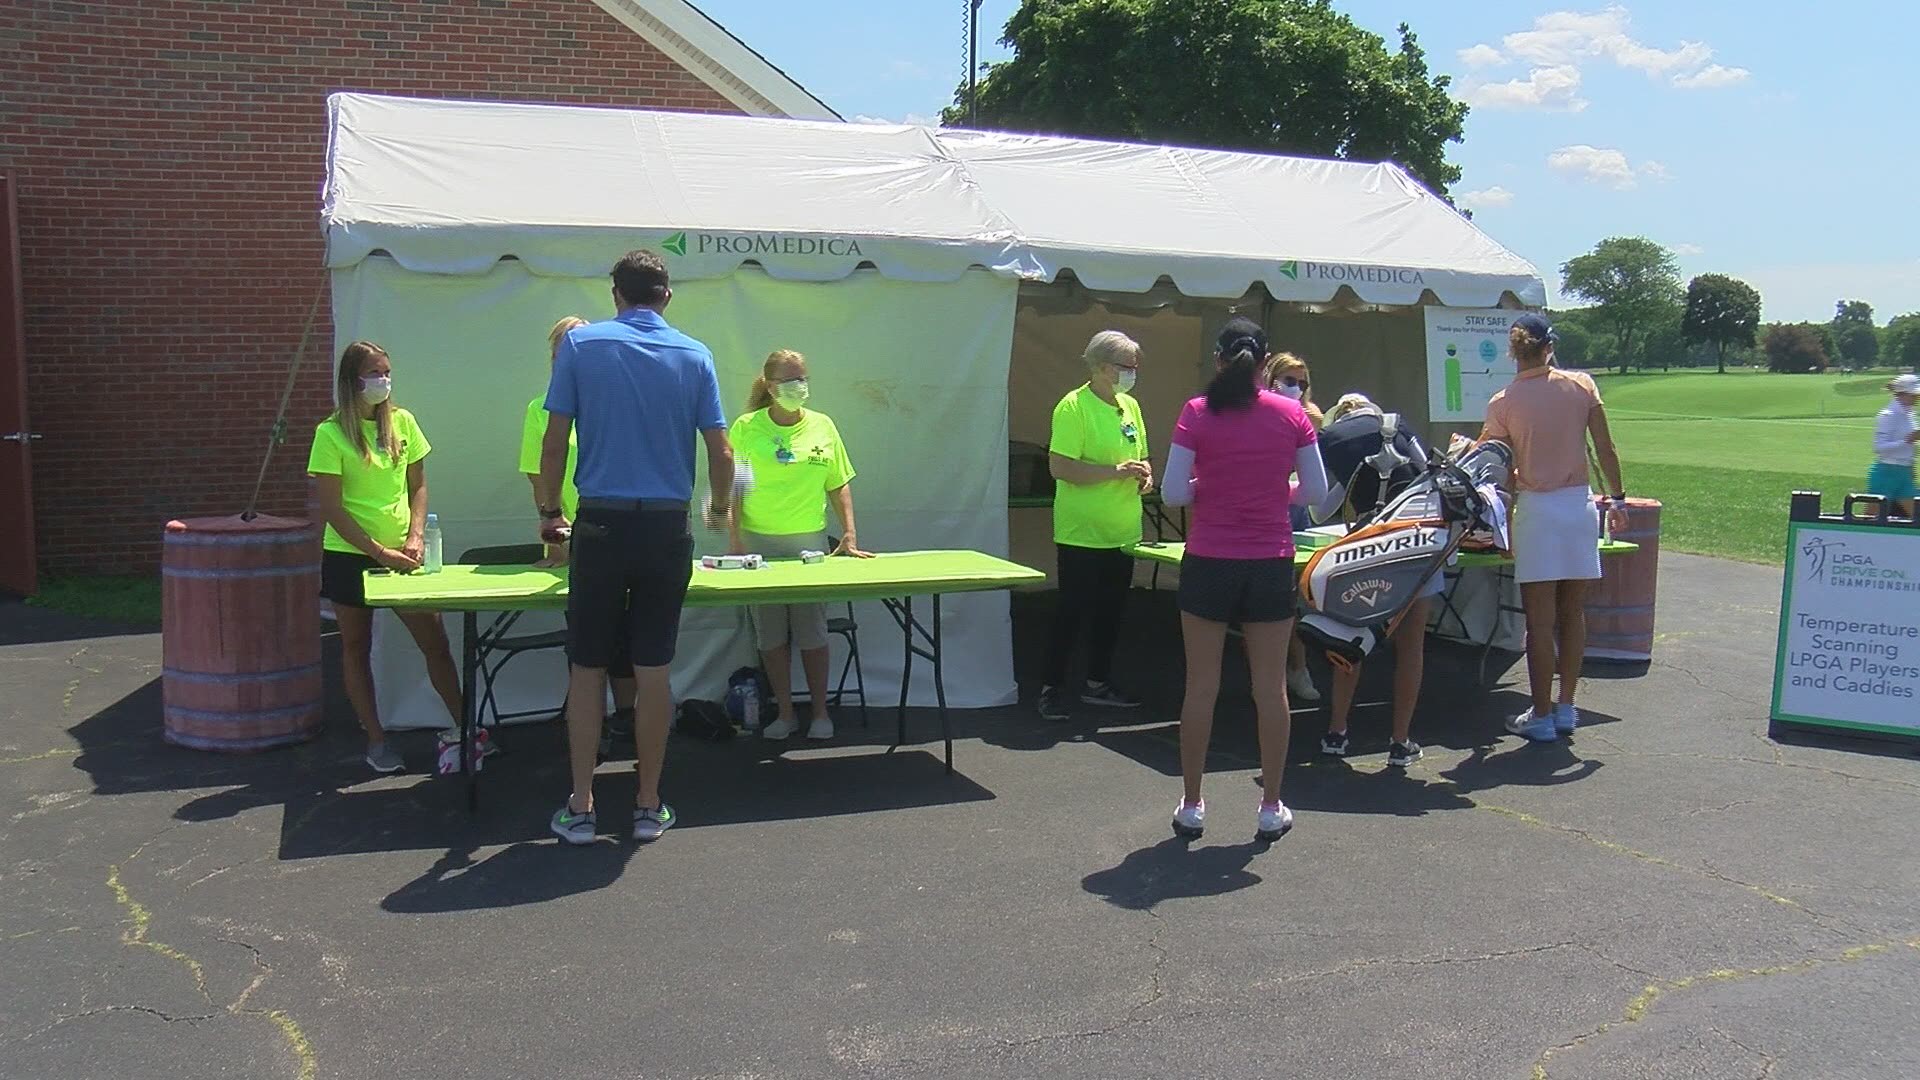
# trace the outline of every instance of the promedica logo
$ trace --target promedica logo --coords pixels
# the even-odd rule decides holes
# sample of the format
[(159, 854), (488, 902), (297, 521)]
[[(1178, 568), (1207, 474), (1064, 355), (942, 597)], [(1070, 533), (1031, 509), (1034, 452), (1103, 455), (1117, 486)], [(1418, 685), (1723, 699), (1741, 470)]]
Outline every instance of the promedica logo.
[(768, 234), (689, 233), (682, 231), (666, 237), (661, 243), (662, 249), (671, 254), (684, 257), (691, 251), (698, 255), (712, 254), (865, 257), (857, 239), (847, 237), (799, 236)]
[(1288, 260), (1278, 264), (1278, 272), (1289, 280), (1320, 280), (1347, 283), (1385, 283), (1425, 285), (1423, 273), (1414, 269), (1353, 264), (1329, 264)]

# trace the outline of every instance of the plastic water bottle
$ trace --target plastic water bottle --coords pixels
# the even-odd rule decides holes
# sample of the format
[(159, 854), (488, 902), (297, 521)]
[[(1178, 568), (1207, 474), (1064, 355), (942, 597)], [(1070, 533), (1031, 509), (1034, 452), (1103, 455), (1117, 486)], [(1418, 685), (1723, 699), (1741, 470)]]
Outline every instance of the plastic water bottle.
[(428, 513), (423, 536), (424, 550), (423, 572), (430, 574), (441, 572), (443, 564), (443, 541), (436, 514)]
[(757, 731), (761, 726), (761, 708), (756, 680), (748, 680), (740, 687), (742, 722), (743, 729), (749, 732)]

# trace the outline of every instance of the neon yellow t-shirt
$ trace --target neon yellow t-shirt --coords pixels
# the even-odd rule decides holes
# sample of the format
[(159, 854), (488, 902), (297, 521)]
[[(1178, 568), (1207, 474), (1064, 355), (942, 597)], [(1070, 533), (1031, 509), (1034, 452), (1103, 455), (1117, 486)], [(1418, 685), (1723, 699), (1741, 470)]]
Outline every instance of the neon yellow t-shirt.
[(791, 426), (777, 425), (766, 408), (739, 416), (728, 433), (737, 461), (745, 461), (752, 471), (752, 485), (741, 500), (741, 525), (745, 530), (772, 537), (822, 532), (826, 526), (826, 494), (845, 485), (856, 475), (836, 427), (826, 414), (804, 409), (798, 422)]
[[(549, 415), (544, 407), (544, 394), (530, 401), (524, 418), (518, 465), (521, 472), (530, 475), (540, 474), (544, 437), (548, 424)], [(577, 462), (577, 428), (569, 430), (569, 450), (565, 467), (561, 492), (561, 508), (569, 521), (576, 517), (578, 493), (575, 483), (575, 470)]]
[[(1114, 465), (1123, 461), (1148, 459), (1147, 435), (1137, 402), (1129, 394), (1116, 393), (1116, 404), (1107, 404), (1085, 384), (1061, 398), (1052, 415), (1049, 451), (1068, 458), (1099, 465)], [(1137, 480), (1125, 476), (1095, 484), (1056, 483), (1053, 510), (1055, 543), (1095, 549), (1118, 549), (1139, 543), (1142, 537), (1142, 503)]]
[[(403, 546), (411, 523), (406, 474), (408, 466), (426, 457), (431, 448), (411, 412), (395, 407), (391, 422), (397, 446), (392, 459), (376, 447), (370, 464), (350, 442), (337, 421), (331, 417), (317, 426), (307, 468), (311, 475), (338, 475), (341, 479), (343, 507), (377, 543), (387, 547)], [(363, 554), (327, 525), (322, 546), (329, 551)], [(372, 420), (362, 421), (364, 437), (369, 446), (374, 446), (378, 430)]]

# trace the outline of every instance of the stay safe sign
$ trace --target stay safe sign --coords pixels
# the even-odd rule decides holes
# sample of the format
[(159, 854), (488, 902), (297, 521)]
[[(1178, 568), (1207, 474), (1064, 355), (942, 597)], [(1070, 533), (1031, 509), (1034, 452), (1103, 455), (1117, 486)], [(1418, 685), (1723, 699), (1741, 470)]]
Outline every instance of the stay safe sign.
[(1920, 529), (1811, 522), (1790, 523), (1772, 712), (1773, 720), (1806, 725), (1905, 735), (1920, 735)]
[(1490, 398), (1512, 380), (1515, 370), (1508, 346), (1508, 335), (1513, 322), (1526, 312), (1495, 308), (1456, 308), (1424, 306), (1429, 396), (1429, 415), (1433, 423), (1483, 421)]

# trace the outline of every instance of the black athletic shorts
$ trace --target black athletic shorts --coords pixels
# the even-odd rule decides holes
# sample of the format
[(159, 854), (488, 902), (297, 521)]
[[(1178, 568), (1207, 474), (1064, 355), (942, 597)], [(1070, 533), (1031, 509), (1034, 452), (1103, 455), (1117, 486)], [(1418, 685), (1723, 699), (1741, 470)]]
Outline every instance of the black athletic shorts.
[(326, 550), (322, 553), (320, 596), (339, 607), (366, 608), (363, 572), (379, 567), (375, 559), (364, 554)]
[(573, 528), (567, 613), (570, 661), (578, 667), (619, 670), (615, 660), (623, 653), (638, 667), (668, 666), (674, 655), (680, 617), (692, 571), (693, 542), (686, 510), (604, 510), (581, 507)]
[(1252, 559), (1213, 558), (1188, 554), (1182, 558), (1177, 599), (1179, 610), (1210, 621), (1229, 623), (1254, 623), (1283, 621), (1296, 616), (1297, 576), (1292, 558)]

